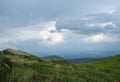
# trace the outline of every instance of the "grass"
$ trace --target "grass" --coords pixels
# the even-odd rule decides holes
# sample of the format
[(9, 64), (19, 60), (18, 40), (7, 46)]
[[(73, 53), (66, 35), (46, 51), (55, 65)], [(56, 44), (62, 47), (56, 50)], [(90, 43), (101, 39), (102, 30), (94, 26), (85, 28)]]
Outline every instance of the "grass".
[[(42, 60), (42, 59), (35, 56), (31, 56), (26, 58), (26, 57), (19, 56), (5, 55), (0, 55), (0, 82), (120, 82), (120, 55), (115, 56), (103, 61), (90, 63), (82, 64), (71, 64), (65, 61), (59, 60)], [(3, 64), (4, 63), (6, 64)]]

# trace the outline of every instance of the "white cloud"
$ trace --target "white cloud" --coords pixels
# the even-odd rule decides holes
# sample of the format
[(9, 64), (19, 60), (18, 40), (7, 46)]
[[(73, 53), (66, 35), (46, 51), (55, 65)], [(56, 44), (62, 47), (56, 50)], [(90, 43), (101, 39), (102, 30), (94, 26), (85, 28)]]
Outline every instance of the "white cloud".
[(116, 10), (114, 9), (105, 9), (103, 12), (110, 14), (112, 14), (116, 12)]
[(4, 37), (0, 38), (0, 44), (9, 42), (9, 38), (2, 38)]
[[(10, 35), (5, 37), (7, 38), (0, 38), (1, 43), (5, 43), (9, 42), (16, 43), (28, 41), (33, 40), (39, 41), (40, 44), (55, 45), (60, 43), (64, 41), (63, 38), (63, 33), (58, 32), (57, 33), (56, 28), (55, 26), (56, 22), (46, 22), (48, 23), (43, 23), (29, 26), (20, 28), (13, 29), (9, 30), (8, 34)], [(49, 31), (54, 30), (55, 32), (53, 33)]]
[(112, 22), (106, 22), (104, 23), (100, 23), (88, 24), (88, 26), (93, 27), (99, 26), (103, 29), (107, 26), (109, 25), (113, 27), (114, 28), (117, 26)]
[(63, 33), (57, 32), (53, 32), (53, 33), (49, 31), (54, 31), (52, 30), (56, 31), (55, 24), (55, 23), (52, 25), (48, 28), (47, 28), (44, 30), (40, 32), (41, 38), (42, 38), (44, 42), (42, 43), (47, 43), (49, 45), (54, 45), (60, 43), (64, 41), (63, 38)]
[(108, 36), (103, 34), (100, 34), (96, 35), (90, 36), (84, 39), (85, 42), (95, 43), (102, 42), (107, 42), (120, 41), (120, 40), (115, 37)]
[(43, 43), (50, 45), (53, 45), (58, 44), (64, 41), (63, 39), (63, 35), (62, 37), (61, 33), (51, 33), (47, 31), (44, 31), (40, 33), (41, 35), (42, 40), (43, 38)]

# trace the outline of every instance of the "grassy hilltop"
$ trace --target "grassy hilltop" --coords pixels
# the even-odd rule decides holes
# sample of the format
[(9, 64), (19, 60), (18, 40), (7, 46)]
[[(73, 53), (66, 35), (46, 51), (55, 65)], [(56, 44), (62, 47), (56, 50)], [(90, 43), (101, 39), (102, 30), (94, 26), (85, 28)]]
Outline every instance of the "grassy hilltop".
[(13, 55), (1, 52), (0, 53), (0, 82), (120, 82), (120, 55), (117, 55), (102, 61), (92, 62), (93, 63), (77, 64), (71, 64), (66, 61), (60, 60), (48, 60), (42, 59), (38, 57), (30, 55), (31, 56), (19, 55)]

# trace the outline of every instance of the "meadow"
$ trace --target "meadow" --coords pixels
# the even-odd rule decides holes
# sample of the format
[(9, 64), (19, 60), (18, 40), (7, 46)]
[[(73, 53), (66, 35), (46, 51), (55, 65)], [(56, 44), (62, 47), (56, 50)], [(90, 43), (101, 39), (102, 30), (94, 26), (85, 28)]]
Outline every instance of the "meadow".
[(102, 61), (92, 62), (93, 63), (77, 64), (72, 64), (66, 61), (60, 60), (48, 60), (42, 59), (36, 56), (31, 55), (31, 56), (28, 57), (24, 56), (19, 56), (15, 55), (3, 54), (1, 51), (0, 53), (0, 82), (120, 82), (120, 55), (118, 55), (114, 56)]

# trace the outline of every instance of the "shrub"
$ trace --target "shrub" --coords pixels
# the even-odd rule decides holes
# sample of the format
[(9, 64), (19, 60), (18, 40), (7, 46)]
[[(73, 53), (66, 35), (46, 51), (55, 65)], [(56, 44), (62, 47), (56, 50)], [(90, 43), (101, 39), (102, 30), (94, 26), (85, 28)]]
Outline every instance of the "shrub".
[(4, 52), (0, 51), (0, 55), (4, 54), (2, 53)]
[(12, 71), (12, 63), (9, 58), (5, 58), (4, 56), (0, 56), (0, 82), (6, 82), (9, 78), (10, 74)]

